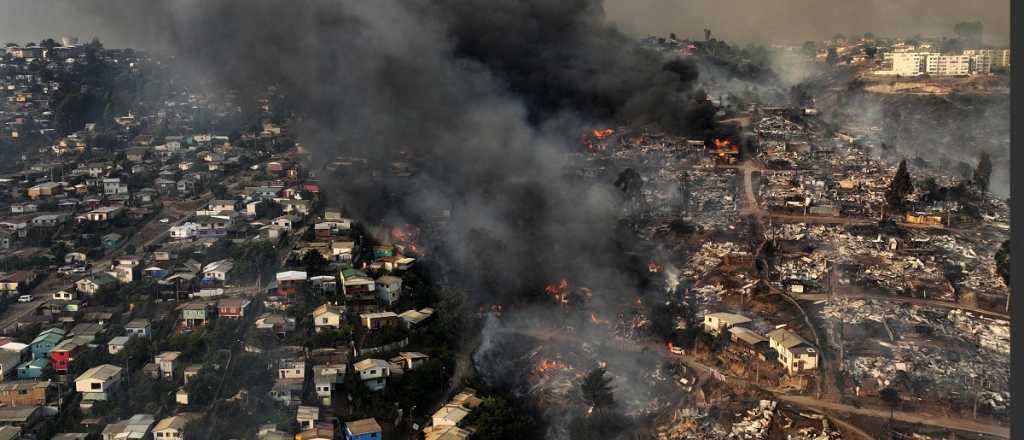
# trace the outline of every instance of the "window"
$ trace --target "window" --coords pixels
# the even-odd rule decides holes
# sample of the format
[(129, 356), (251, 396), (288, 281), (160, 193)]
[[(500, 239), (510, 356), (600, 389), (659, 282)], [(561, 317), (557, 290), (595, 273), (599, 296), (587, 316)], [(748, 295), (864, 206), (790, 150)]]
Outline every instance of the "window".
[(98, 390), (102, 389), (102, 385), (103, 384), (94, 382), (90, 384), (90, 389), (93, 390)]

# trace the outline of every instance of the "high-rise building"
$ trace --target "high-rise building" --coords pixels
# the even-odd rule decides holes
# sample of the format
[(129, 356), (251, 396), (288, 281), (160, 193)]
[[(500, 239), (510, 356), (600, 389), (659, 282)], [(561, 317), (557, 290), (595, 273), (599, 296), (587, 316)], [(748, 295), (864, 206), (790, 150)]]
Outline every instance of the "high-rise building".
[(989, 49), (968, 49), (963, 51), (963, 56), (970, 56), (970, 72), (973, 74), (986, 74), (990, 73), (993, 66), (996, 51)]

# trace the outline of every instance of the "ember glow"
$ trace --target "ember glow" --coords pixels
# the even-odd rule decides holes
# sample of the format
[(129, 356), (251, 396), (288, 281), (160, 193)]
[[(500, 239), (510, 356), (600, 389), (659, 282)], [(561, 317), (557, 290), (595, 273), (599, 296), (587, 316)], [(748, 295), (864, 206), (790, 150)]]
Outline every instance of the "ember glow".
[(596, 325), (607, 325), (609, 324), (609, 320), (602, 318), (598, 316), (594, 313), (591, 313), (590, 318), (592, 323)]
[(570, 286), (568, 280), (563, 277), (557, 284), (547, 285), (544, 290), (547, 294), (560, 301), (565, 301), (565, 297), (564, 295), (568, 290)]
[(553, 370), (563, 370), (567, 368), (567, 365), (559, 361), (555, 360), (545, 359), (540, 362), (533, 372), (536, 374), (541, 375)]
[(592, 131), (593, 136), (597, 139), (602, 140), (613, 135), (615, 132), (615, 130), (611, 128), (604, 129), (596, 129)]
[(656, 273), (661, 271), (661, 266), (654, 260), (650, 260), (648, 263), (648, 272), (652, 273)]

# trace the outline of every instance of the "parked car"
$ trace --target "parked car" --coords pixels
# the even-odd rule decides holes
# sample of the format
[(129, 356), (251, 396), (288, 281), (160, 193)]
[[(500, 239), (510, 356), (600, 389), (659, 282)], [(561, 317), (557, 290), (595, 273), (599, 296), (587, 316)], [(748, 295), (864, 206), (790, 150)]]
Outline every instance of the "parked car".
[(25, 294), (27, 295), (22, 295), (18, 297), (18, 302), (27, 303), (33, 301), (33, 299), (32, 295), (29, 295)]

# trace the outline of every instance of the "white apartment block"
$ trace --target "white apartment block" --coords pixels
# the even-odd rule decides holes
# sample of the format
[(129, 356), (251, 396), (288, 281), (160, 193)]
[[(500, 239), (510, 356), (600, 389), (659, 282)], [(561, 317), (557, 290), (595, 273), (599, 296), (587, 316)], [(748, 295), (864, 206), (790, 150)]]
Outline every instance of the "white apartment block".
[(893, 74), (901, 76), (917, 76), (922, 74), (925, 70), (929, 53), (917, 52), (898, 52), (892, 54), (892, 70)]
[(928, 54), (926, 61), (926, 71), (929, 75), (942, 76), (965, 76), (971, 73), (971, 57), (967, 55), (950, 55)]

